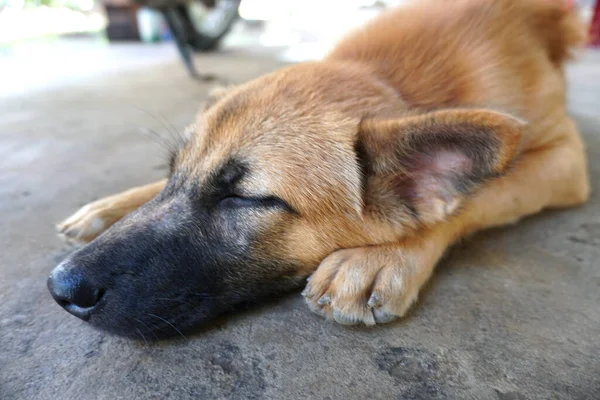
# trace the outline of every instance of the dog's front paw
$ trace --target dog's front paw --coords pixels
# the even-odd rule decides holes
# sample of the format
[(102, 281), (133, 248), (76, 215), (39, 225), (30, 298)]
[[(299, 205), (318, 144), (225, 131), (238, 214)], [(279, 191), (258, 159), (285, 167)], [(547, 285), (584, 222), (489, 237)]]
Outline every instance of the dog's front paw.
[(110, 200), (106, 199), (101, 199), (84, 206), (71, 216), (56, 226), (59, 237), (68, 242), (74, 244), (84, 244), (90, 242), (103, 232), (123, 216), (114, 206)]
[(302, 293), (311, 310), (336, 321), (341, 324), (352, 325), (362, 323), (369, 325), (386, 323), (404, 315), (410, 306), (416, 299), (421, 284), (419, 279), (415, 279), (415, 270), (419, 269), (419, 258), (413, 252), (398, 248), (367, 247), (337, 251), (324, 259), (318, 268), (309, 279), (306, 289)]

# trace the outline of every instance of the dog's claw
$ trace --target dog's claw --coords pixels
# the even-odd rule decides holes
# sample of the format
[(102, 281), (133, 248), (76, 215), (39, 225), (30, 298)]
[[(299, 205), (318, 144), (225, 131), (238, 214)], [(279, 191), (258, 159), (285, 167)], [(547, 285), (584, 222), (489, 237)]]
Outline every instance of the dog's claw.
[(376, 323), (381, 324), (388, 323), (398, 318), (398, 316), (384, 311), (381, 309), (376, 309), (374, 310), (373, 311), (373, 316), (376, 322)]
[(330, 304), (331, 299), (329, 295), (325, 294), (327, 295), (322, 296), (317, 302), (317, 304), (323, 306), (321, 305), (326, 305)]
[(341, 312), (337, 310), (334, 310), (333, 315), (334, 320), (340, 324), (345, 325), (355, 325), (359, 323), (361, 321), (354, 316), (348, 315)]
[(370, 308), (376, 308), (381, 306), (382, 304), (382, 299), (378, 292), (374, 292), (369, 299), (367, 305)]
[(309, 290), (307, 286), (301, 293), (301, 296), (306, 297), (308, 297)]

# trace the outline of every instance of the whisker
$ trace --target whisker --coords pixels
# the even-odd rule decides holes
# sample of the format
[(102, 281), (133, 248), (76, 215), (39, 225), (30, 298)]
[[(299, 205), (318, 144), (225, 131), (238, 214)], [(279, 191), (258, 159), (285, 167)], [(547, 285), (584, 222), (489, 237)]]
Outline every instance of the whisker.
[[(156, 331), (160, 331), (161, 329), (162, 328), (158, 325), (149, 321), (148, 322), (155, 330)], [(159, 339), (158, 335), (152, 331), (154, 335), (157, 340)]]
[(147, 346), (148, 344), (148, 342), (143, 334), (139, 329), (139, 328), (136, 327), (136, 330), (137, 332), (141, 337), (145, 343)]
[(161, 317), (154, 314), (148, 313), (146, 314), (148, 315), (157, 318), (163, 321), (169, 325), (185, 339), (187, 340), (187, 337), (177, 328), (170, 322), (167, 320)]
[(217, 300), (221, 298), (218, 296), (212, 296), (200, 293), (192, 293), (189, 295), (193, 296), (200, 297), (203, 299), (212, 300)]
[(137, 125), (141, 133), (152, 139), (169, 153), (174, 152), (177, 148), (172, 143), (157, 132), (150, 128), (139, 125)]
[(183, 300), (172, 298), (156, 298), (157, 300), (170, 301), (178, 302), (184, 304), (185, 304), (193, 308), (195, 308), (195, 306), (190, 303)]
[[(145, 323), (139, 319), (135, 317), (134, 318), (135, 320), (146, 327), (148, 331), (149, 332), (150, 332), (154, 335), (157, 340), (159, 339), (158, 337), (150, 327)], [(155, 328), (156, 328), (156, 325), (152, 324)]]
[(156, 115), (164, 122), (158, 121), (168, 130), (168, 127), (172, 128), (168, 131), (173, 132), (175, 136), (176, 144), (178, 144), (178, 146), (182, 146), (185, 142), (185, 138), (183, 136), (170, 121), (163, 116), (159, 114)]
[(177, 130), (172, 123), (162, 116), (157, 114), (154, 114), (137, 106), (133, 105), (133, 107), (142, 112), (161, 124), (169, 134), (171, 138), (176, 143), (174, 143), (176, 147), (180, 147), (185, 141), (183, 137)]

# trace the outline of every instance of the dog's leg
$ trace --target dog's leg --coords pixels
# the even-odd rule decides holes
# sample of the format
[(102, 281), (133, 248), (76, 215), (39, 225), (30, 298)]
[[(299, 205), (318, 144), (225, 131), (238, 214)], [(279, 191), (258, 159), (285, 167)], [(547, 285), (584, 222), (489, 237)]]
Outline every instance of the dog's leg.
[(124, 216), (133, 211), (154, 198), (164, 187), (166, 183), (166, 179), (147, 185), (133, 188), (124, 192), (95, 201), (86, 205), (81, 208), (74, 214), (61, 223), (56, 226), (60, 237), (69, 242), (80, 243), (85, 243), (89, 242), (99, 235)]
[(589, 195), (589, 187), (584, 149), (574, 124), (569, 118), (563, 122), (561, 139), (541, 149), (524, 153), (514, 170), (507, 175), (491, 183), (479, 192), (460, 214), (425, 231), (420, 231), (418, 237), (409, 237), (399, 244), (340, 250), (325, 258), (311, 277), (303, 294), (312, 310), (344, 324), (354, 324), (362, 322), (369, 325), (387, 322), (404, 315), (410, 306), (416, 299), (419, 291), (429, 278), (436, 264), (447, 248), (460, 237), (483, 228), (511, 223), (522, 217), (536, 213), (546, 207), (561, 207), (577, 205), (586, 201)]

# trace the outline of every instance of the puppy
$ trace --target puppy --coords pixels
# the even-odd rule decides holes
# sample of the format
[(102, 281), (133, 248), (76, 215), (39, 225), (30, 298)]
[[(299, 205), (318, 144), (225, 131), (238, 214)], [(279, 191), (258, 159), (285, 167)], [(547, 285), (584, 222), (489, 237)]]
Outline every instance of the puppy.
[(458, 239), (479, 229), (511, 223), (546, 208), (576, 206), (590, 196), (584, 148), (573, 120), (566, 114), (563, 64), (585, 37), (570, 0), (423, 0), (384, 14), (345, 38), (323, 61), (290, 66), (233, 89), (221, 92), (207, 104), (188, 131), (187, 140), (172, 156), (169, 178), (85, 205), (57, 228), (69, 240), (91, 242), (68, 257), (52, 273), (47, 284), (55, 300), (70, 313), (97, 326), (125, 336), (167, 336), (192, 328), (222, 312), (300, 287), (310, 277), (303, 294), (310, 309), (342, 324), (381, 324), (405, 315), (442, 255)]

